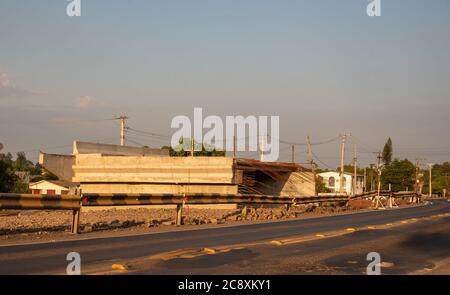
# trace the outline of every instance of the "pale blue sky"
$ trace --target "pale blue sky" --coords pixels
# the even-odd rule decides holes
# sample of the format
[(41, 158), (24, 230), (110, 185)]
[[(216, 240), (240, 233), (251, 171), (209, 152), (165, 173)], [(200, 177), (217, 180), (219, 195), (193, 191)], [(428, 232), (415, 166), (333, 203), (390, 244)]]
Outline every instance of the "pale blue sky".
[[(304, 142), (308, 133), (315, 142), (332, 138), (345, 131), (355, 134), (365, 151), (380, 149), (388, 137), (393, 138), (396, 157), (426, 158), (429, 163), (450, 160), (449, 118), (450, 112), (450, 0), (382, 0), (382, 17), (371, 18), (366, 15), (367, 0), (282, 0), (234, 0), (214, 1), (210, 0), (156, 1), (82, 0), (82, 17), (69, 18), (65, 12), (66, 0), (0, 0), (0, 140), (10, 152), (25, 150), (34, 161), (40, 148), (50, 152), (70, 152), (71, 142), (76, 139), (118, 143), (118, 122), (105, 120), (123, 112), (130, 117), (129, 125), (137, 129), (171, 135), (170, 122), (175, 115), (192, 115), (194, 107), (203, 107), (207, 115), (280, 115), (281, 138), (289, 141)], [(315, 147), (316, 153), (322, 161), (332, 166), (338, 165), (339, 145), (335, 143)], [(153, 146), (161, 144), (160, 140), (133, 135), (134, 141)], [(375, 161), (373, 154), (366, 153), (359, 155), (363, 164)], [(281, 160), (289, 160), (289, 147), (283, 146)], [(305, 162), (305, 155), (299, 147), (298, 159)]]

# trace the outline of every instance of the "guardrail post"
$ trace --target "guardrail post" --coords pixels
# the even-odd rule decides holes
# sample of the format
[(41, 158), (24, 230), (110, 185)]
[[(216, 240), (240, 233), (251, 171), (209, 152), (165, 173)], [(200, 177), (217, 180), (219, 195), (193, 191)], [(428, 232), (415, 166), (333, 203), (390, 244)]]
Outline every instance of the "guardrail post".
[(183, 204), (177, 204), (177, 210), (176, 225), (178, 226), (182, 225), (182, 220), (183, 208)]
[(78, 234), (79, 233), (79, 229), (80, 213), (81, 210), (73, 210), (73, 215), (72, 222), (71, 233), (76, 234)]
[(241, 216), (242, 220), (245, 220), (247, 217), (247, 205), (244, 205), (241, 212)]

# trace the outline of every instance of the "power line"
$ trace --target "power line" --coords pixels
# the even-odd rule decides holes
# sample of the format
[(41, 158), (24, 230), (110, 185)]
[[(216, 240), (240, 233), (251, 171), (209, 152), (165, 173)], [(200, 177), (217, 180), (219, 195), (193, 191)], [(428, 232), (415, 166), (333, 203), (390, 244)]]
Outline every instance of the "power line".
[[(136, 129), (128, 126), (124, 130), (133, 131), (137, 133), (145, 134), (151, 136), (159, 137), (164, 138), (171, 138), (171, 136), (160, 134), (153, 132)], [(283, 144), (295, 145), (300, 146), (307, 146), (307, 143), (303, 143), (293, 142), (277, 138), (270, 135), (266, 136), (272, 139), (279, 139), (279, 142)], [(340, 136), (337, 136), (328, 140), (320, 142), (311, 143), (311, 145), (320, 145), (330, 143), (336, 141), (340, 139)], [(245, 136), (247, 137), (236, 138), (237, 141), (250, 139), (250, 138), (254, 139), (254, 138), (250, 136)], [(221, 141), (225, 141), (225, 138), (224, 140)]]
[(315, 153), (311, 151), (311, 153), (317, 161), (326, 167), (330, 169), (335, 169), (318, 158), (316, 154)]
[(143, 137), (147, 139), (148, 140), (158, 141), (157, 142), (168, 144), (168, 140), (167, 139), (163, 139), (158, 137), (154, 137), (150, 135), (142, 134), (134, 132), (127, 130), (125, 130), (126, 135), (127, 134), (131, 134), (131, 135)]
[[(334, 142), (340, 139), (340, 136), (338, 136), (333, 138), (332, 138), (328, 140), (320, 142), (311, 143), (311, 145), (321, 145), (329, 143)], [(280, 139), (279, 142), (283, 144), (286, 144), (300, 146), (306, 146), (309, 144), (307, 143), (301, 143), (288, 141)]]
[(125, 130), (132, 131), (136, 132), (137, 133), (145, 134), (151, 136), (166, 138), (170, 138), (169, 136), (165, 135), (158, 134), (153, 132), (144, 131), (132, 128), (127, 126), (126, 128), (125, 126)]

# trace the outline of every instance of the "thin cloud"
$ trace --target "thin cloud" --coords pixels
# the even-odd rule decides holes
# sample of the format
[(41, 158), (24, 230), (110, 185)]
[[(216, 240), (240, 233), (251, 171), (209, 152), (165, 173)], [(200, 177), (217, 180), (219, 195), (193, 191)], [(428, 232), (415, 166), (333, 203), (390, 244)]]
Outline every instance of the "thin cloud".
[(102, 106), (105, 104), (96, 98), (97, 97), (91, 96), (83, 96), (75, 99), (75, 104), (77, 108), (84, 109), (88, 109), (97, 107)]
[(0, 89), (4, 88), (13, 87), (11, 79), (6, 73), (0, 73)]
[(39, 93), (27, 90), (20, 87), (16, 85), (13, 79), (9, 74), (2, 72), (0, 72), (0, 98), (6, 98), (25, 97), (37, 95), (39, 95)]

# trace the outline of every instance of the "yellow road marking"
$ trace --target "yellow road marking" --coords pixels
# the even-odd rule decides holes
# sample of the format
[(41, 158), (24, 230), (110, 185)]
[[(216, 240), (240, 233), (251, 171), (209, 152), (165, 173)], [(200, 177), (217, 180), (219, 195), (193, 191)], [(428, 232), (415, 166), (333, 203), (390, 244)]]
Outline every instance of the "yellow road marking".
[(380, 263), (382, 264), (378, 264), (382, 267), (385, 268), (389, 268), (395, 266), (395, 264), (391, 262), (387, 262), (383, 261), (383, 262)]
[[(147, 258), (152, 259), (157, 259), (168, 260), (176, 258), (194, 258), (199, 256), (224, 253), (232, 250), (241, 249), (252, 246), (257, 246), (267, 244), (268, 240), (264, 241), (259, 241), (251, 243), (230, 245), (221, 247), (213, 248), (180, 249), (175, 251), (157, 254)], [(327, 238), (340, 236), (355, 232), (358, 229), (350, 227), (343, 230), (334, 231), (296, 238), (292, 238), (279, 240), (271, 240), (269, 244), (277, 246), (281, 246), (317, 240), (320, 238)], [(412, 218), (408, 220), (404, 220), (393, 223), (387, 223), (384, 225), (371, 225), (367, 226), (367, 229), (382, 229), (387, 227), (398, 226), (412, 222), (429, 218), (435, 218), (450, 215), (450, 213), (418, 218)]]
[(216, 249), (210, 248), (203, 248), (203, 251), (207, 253), (208, 254), (215, 254), (217, 252)]
[(127, 267), (125, 265), (119, 264), (113, 264), (112, 267), (112, 269), (119, 270), (123, 270), (121, 271), (126, 270), (127, 270)]

